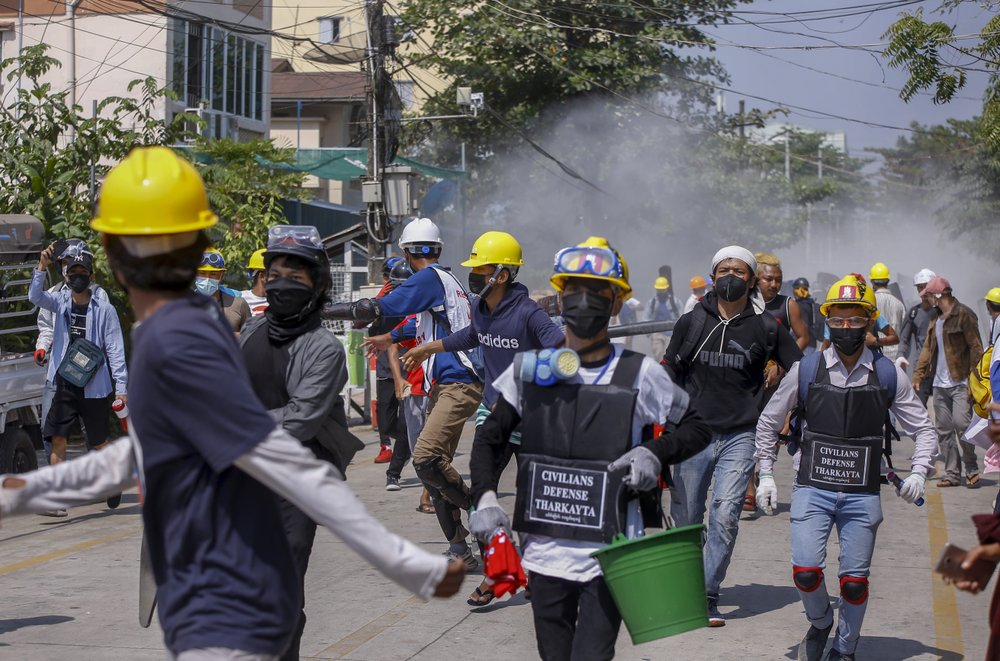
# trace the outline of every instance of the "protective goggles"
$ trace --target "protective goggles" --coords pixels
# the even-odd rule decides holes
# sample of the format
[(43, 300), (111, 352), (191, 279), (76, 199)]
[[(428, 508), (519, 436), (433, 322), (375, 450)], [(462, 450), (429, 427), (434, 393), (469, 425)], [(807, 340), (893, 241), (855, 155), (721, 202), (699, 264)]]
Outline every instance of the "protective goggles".
[(199, 268), (202, 269), (208, 268), (210, 269), (225, 270), (225, 261), (221, 253), (215, 252), (204, 252), (200, 264)]
[(267, 246), (268, 250), (280, 247), (296, 246), (311, 250), (325, 252), (322, 240), (318, 231), (314, 226), (277, 225), (269, 229)]
[(624, 278), (624, 271), (618, 256), (612, 251), (604, 248), (594, 247), (570, 247), (557, 252), (555, 259), (554, 272), (558, 274), (565, 274), (569, 275), (586, 274), (602, 277)]
[(870, 317), (857, 316), (847, 318), (839, 317), (829, 317), (826, 321), (827, 326), (832, 329), (841, 329), (845, 328), (858, 329), (865, 327), (870, 322)]

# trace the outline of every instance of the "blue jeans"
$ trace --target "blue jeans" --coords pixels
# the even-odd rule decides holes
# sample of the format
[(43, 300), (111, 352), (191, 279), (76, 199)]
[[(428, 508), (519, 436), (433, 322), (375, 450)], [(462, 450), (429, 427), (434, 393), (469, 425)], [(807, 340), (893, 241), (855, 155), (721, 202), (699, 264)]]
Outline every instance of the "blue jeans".
[[(825, 567), (827, 541), (834, 525), (836, 526), (840, 543), (839, 577), (868, 577), (878, 528), (883, 519), (879, 494), (840, 493), (804, 486), (796, 486), (793, 490), (791, 505), (792, 564), (799, 567)], [(867, 605), (867, 596), (860, 604), (851, 603), (842, 598), (839, 605), (839, 621), (834, 646), (842, 654), (852, 654), (856, 649)], [(833, 614), (824, 580), (813, 592), (799, 591), (809, 622), (820, 629), (832, 624)]]
[(723, 434), (713, 434), (710, 444), (700, 453), (678, 465), (673, 475), (674, 483), (671, 493), (671, 514), (678, 526), (703, 523), (710, 481), (714, 484), (710, 504), (704, 559), (707, 597), (716, 599), (730, 562), (737, 538), (739, 519), (747, 486), (754, 468), (755, 430), (750, 428)]

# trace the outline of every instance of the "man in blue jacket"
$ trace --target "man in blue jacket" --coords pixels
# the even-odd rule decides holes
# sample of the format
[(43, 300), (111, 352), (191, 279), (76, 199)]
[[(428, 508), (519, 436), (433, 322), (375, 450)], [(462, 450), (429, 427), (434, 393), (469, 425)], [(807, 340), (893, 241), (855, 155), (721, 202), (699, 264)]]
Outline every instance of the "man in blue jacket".
[[(42, 252), (29, 289), (29, 301), (53, 313), (52, 360), (49, 361), (47, 379), (55, 384), (55, 394), (43, 427), (43, 436), (52, 438), (51, 464), (65, 460), (67, 439), (73, 424), (78, 418), (83, 421), (89, 448), (93, 450), (104, 445), (108, 438), (112, 387), (118, 399), (126, 400), (128, 379), (121, 328), (116, 310), (109, 302), (94, 295), (90, 287), (94, 254), (82, 248), (72, 254), (63, 254), (62, 271), (68, 287), (53, 294), (45, 289), (46, 272), (53, 261), (53, 246)], [(84, 386), (70, 383), (58, 372), (69, 348), (76, 340), (87, 340), (104, 351), (110, 371), (103, 365), (99, 366)]]
[[(470, 509), (469, 489), (452, 463), (465, 422), (476, 410), (482, 398), (483, 387), (478, 356), (466, 350), (429, 356), (424, 362), (424, 390), (429, 394), (426, 420), (413, 451), (413, 465), (418, 476), (429, 491), (439, 523), (449, 544), (448, 555), (462, 559), (469, 570), (477, 568), (478, 562), (466, 540), (469, 531), (461, 523), (461, 511)], [(414, 275), (381, 299), (362, 299), (350, 304), (333, 305), (330, 309), (331, 316), (369, 322), (379, 317), (399, 317), (415, 314), (417, 320), (406, 328), (421, 344), (441, 339), (468, 326), (471, 321), (471, 308), (466, 290), (452, 273), (438, 263), (443, 245), (438, 227), (429, 218), (417, 218), (405, 226), (398, 243)], [(381, 337), (366, 339), (366, 346), (384, 351), (392, 340)], [(395, 341), (403, 340), (396, 330), (391, 335)]]
[[(523, 261), (521, 246), (513, 236), (504, 232), (490, 231), (479, 237), (474, 244), (469, 259), (461, 264), (472, 269), (469, 278), (469, 290), (480, 297), (473, 307), (472, 324), (440, 340), (418, 346), (407, 353), (404, 361), (410, 370), (431, 355), (443, 352), (470, 351), (480, 346), (485, 368), (485, 389), (476, 416), (477, 427), (482, 424), (493, 408), (498, 395), (493, 383), (512, 363), (516, 354), (525, 351), (555, 347), (564, 342), (564, 334), (543, 309), (528, 296), (528, 290), (522, 283), (513, 282)], [(468, 600), (469, 605), (484, 606), (494, 599), (493, 593), (484, 582)], [(509, 451), (497, 471), (502, 472), (512, 455)], [(511, 439), (512, 444), (518, 442), (521, 434), (515, 432)]]

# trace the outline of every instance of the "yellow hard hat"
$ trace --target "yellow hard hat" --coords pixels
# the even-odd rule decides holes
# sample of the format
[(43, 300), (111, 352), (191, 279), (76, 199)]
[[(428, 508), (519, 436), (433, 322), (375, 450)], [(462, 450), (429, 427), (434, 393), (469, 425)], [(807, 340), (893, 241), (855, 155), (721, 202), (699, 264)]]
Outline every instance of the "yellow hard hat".
[(1000, 287), (996, 287), (989, 290), (985, 297), (985, 300), (996, 304), (1000, 305)]
[(97, 214), (90, 223), (91, 229), (108, 234), (119, 235), (163, 235), (198, 231), (215, 225), (218, 221), (216, 214), (211, 211), (203, 180), (191, 163), (166, 146), (137, 147), (108, 173), (100, 192)]
[(488, 231), (480, 236), (473, 244), (469, 259), (461, 263), (462, 266), (473, 268), (486, 265), (507, 265), (519, 267), (523, 265), (522, 250), (517, 240), (509, 233), (497, 231)]
[(872, 281), (879, 280), (889, 280), (891, 276), (889, 269), (884, 263), (878, 262), (871, 267), (870, 272), (870, 278)]
[(655, 279), (654, 284), (654, 288), (657, 290), (666, 290), (670, 288), (670, 283), (667, 277), (660, 276)]
[(217, 249), (209, 248), (204, 251), (201, 262), (197, 270), (200, 271), (221, 272), (226, 270), (225, 259)]
[(565, 280), (572, 277), (603, 280), (609, 282), (618, 289), (623, 301), (632, 297), (632, 289), (629, 283), (629, 274), (627, 262), (603, 237), (591, 236), (576, 246), (562, 249), (556, 254), (553, 274), (550, 279), (551, 286), (558, 292), (563, 292)]
[(247, 270), (253, 271), (264, 270), (265, 266), (263, 256), (266, 251), (265, 247), (254, 252), (250, 257), (247, 264)]
[(825, 316), (829, 316), (829, 308), (834, 305), (851, 305), (865, 307), (869, 312), (869, 316), (873, 319), (877, 319), (879, 315), (874, 290), (868, 286), (863, 277), (856, 274), (849, 274), (837, 282), (829, 289), (826, 300), (820, 307), (820, 312)]

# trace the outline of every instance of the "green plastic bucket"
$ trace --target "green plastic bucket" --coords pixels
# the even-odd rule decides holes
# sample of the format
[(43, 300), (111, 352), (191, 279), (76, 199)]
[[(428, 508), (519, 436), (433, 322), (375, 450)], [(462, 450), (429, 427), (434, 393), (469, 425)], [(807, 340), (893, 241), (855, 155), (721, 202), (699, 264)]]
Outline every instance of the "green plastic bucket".
[(616, 536), (611, 544), (590, 554), (601, 564), (604, 577), (634, 644), (639, 644), (708, 626), (707, 604), (702, 547), (702, 523), (677, 528), (630, 540), (621, 535)]
[(347, 362), (349, 377), (349, 385), (356, 387), (363, 387), (365, 383), (367, 368), (367, 363), (363, 344), (365, 337), (365, 333), (360, 330), (352, 330), (347, 330)]

